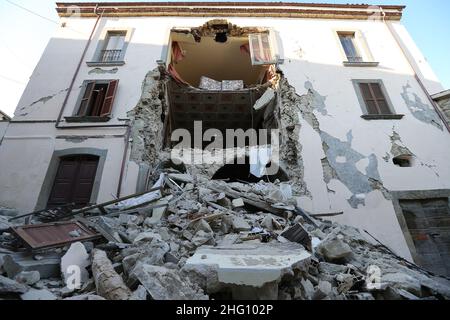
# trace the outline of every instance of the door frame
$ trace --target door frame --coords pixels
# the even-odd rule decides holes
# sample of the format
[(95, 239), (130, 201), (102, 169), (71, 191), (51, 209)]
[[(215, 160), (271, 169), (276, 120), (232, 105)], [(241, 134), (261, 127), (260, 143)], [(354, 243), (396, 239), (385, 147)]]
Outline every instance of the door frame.
[(90, 203), (96, 203), (99, 194), (101, 178), (102, 176), (108, 150), (104, 149), (90, 148), (70, 148), (68, 149), (54, 151), (47, 170), (35, 208), (35, 210), (42, 210), (46, 208), (49, 197), (52, 190), (59, 166), (61, 157), (73, 155), (90, 155), (99, 157), (98, 162), (97, 170), (92, 189)]
[(439, 190), (427, 190), (405, 191), (391, 191), (392, 201), (397, 218), (402, 231), (414, 262), (417, 263), (420, 261), (420, 258), (408, 227), (400, 204), (400, 200), (421, 200), (437, 198), (448, 198), (450, 203), (450, 189), (441, 189)]

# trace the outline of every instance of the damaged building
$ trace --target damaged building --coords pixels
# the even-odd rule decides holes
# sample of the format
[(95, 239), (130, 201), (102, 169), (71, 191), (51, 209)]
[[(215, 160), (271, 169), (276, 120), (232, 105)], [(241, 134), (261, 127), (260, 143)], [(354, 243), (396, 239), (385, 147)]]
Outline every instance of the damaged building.
[[(450, 133), (448, 95), (401, 22), (404, 6), (337, 5), (289, 3), (119, 3), (56, 3), (61, 22), (38, 64), (12, 118), (3, 131), (0, 118), (0, 216), (0, 231), (13, 228), (0, 237), (0, 241), (21, 238), (32, 251), (72, 244), (66, 255), (89, 256), (74, 240), (94, 242), (103, 236), (120, 251), (113, 259), (98, 248), (90, 248), (92, 271), (98, 293), (108, 300), (150, 295), (154, 299), (250, 298), (378, 298), (450, 297), (445, 278), (431, 281), (430, 275), (450, 277)], [(378, 258), (389, 273), (383, 281), (384, 289), (351, 291), (361, 285), (363, 274)], [(2, 258), (10, 278), (31, 270), (18, 258)], [(44, 232), (62, 236), (42, 240), (38, 229), (19, 221), (34, 216), (55, 224), (43, 226)], [(86, 219), (54, 221), (96, 211), (93, 221)], [(120, 285), (111, 297), (108, 285), (116, 276)], [(60, 268), (60, 259), (50, 255), (43, 260)], [(163, 266), (163, 262), (182, 267), (182, 274)], [(15, 293), (33, 295), (18, 282)], [(72, 239), (60, 235), (62, 229), (71, 231)], [(101, 225), (97, 233), (88, 226)], [(383, 251), (372, 249), (382, 243)], [(285, 278), (295, 277), (288, 286)], [(103, 251), (112, 249), (103, 243)], [(184, 292), (174, 292), (182, 285)]]

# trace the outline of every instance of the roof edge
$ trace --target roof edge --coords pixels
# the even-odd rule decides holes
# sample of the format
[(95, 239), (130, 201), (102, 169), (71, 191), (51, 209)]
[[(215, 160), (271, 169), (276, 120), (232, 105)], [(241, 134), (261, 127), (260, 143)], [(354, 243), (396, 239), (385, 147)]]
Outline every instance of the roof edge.
[(87, 2), (83, 3), (77, 2), (57, 2), (57, 11), (60, 17), (68, 17), (72, 16), (74, 12), (73, 7), (78, 7), (78, 12), (81, 17), (92, 17), (96, 16), (95, 7), (99, 7), (104, 16), (124, 16), (128, 17), (155, 16), (236, 16), (257, 17), (261, 16), (278, 17), (305, 18), (351, 19), (367, 19), (373, 16), (378, 8), (382, 8), (385, 20), (401, 20), (403, 10), (407, 6), (399, 5), (392, 5), (380, 6), (364, 4), (335, 4), (313, 3), (273, 2)]

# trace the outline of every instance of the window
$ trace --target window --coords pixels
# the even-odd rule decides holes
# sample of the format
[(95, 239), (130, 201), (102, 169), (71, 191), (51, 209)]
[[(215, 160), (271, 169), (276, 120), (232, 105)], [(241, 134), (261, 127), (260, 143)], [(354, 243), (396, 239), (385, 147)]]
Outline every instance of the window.
[(106, 38), (105, 45), (103, 49), (100, 53), (99, 62), (117, 62), (123, 60), (123, 50), (125, 45), (126, 31), (108, 31)]
[(404, 115), (395, 114), (394, 110), (381, 80), (353, 80), (357, 95), (364, 113), (365, 114), (361, 117), (367, 120), (384, 119), (401, 119)]
[(359, 52), (355, 43), (355, 32), (338, 32), (339, 38), (345, 53), (347, 57), (348, 62), (363, 62), (363, 58)]
[(272, 45), (271, 35), (268, 33), (263, 33), (259, 34), (250, 34), (249, 37), (250, 51), (252, 63), (254, 65), (274, 64), (277, 63), (277, 58), (275, 54), (274, 49)]
[(381, 87), (379, 83), (360, 83), (359, 86), (364, 99), (368, 114), (393, 114), (389, 108), (385, 97), (382, 91)]
[(65, 117), (68, 122), (72, 122), (84, 120), (101, 121), (105, 121), (109, 120), (119, 80), (103, 80), (101, 81), (86, 81), (83, 86), (84, 88), (79, 104), (78, 110), (74, 117)]

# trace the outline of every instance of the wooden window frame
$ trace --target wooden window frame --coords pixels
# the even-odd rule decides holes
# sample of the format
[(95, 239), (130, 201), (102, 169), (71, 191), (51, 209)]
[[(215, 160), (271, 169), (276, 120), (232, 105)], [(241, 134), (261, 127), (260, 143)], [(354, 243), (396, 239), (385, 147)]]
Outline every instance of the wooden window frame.
[[(382, 80), (378, 79), (352, 79), (355, 91), (363, 113), (362, 118), (366, 120), (396, 120), (403, 119), (404, 115), (396, 113), (392, 103)], [(370, 113), (363, 94), (360, 86), (362, 84), (378, 84), (381, 92), (388, 108), (390, 112), (389, 114), (376, 114)], [(373, 97), (376, 97), (372, 91)], [(381, 109), (377, 106), (377, 110)], [(377, 101), (376, 105), (378, 105)]]
[[(248, 40), (249, 46), (252, 65), (268, 65), (277, 64), (279, 56), (278, 55), (276, 42), (273, 31), (268, 32), (254, 33), (248, 35)], [(270, 55), (271, 60), (258, 61), (255, 57), (255, 49), (252, 44), (252, 40), (256, 37), (258, 41), (259, 46), (259, 51), (262, 52), (264, 48), (262, 36), (267, 37), (269, 45)]]
[[(352, 31), (337, 31), (339, 39), (342, 49), (344, 52), (347, 59), (346, 63), (347, 62), (354, 63), (360, 63), (364, 62), (364, 58), (362, 53), (357, 43), (356, 42), (356, 32)], [(341, 37), (348, 37), (351, 36), (351, 43), (357, 56), (353, 57), (349, 57), (345, 49), (344, 43), (343, 45)], [(352, 61), (348, 58), (358, 58), (362, 60), (360, 61)]]
[[(342, 56), (345, 60), (342, 62), (344, 66), (349, 67), (377, 67), (380, 63), (375, 61), (368, 44), (367, 40), (361, 31), (357, 29), (333, 29), (334, 35), (338, 46)], [(341, 35), (354, 35), (353, 44), (355, 48), (360, 57), (361, 57), (362, 61), (356, 62), (349, 61), (346, 53), (340, 38)]]
[[(65, 116), (66, 122), (108, 122), (111, 118), (112, 111), (119, 84), (119, 79), (111, 79), (109, 80), (87, 80), (83, 82), (82, 90), (80, 94), (72, 116), (66, 118)], [(96, 105), (95, 108), (98, 111), (99, 115), (86, 115), (86, 111), (91, 103), (92, 95), (95, 85), (107, 84), (107, 87), (104, 93), (103, 101), (101, 105)], [(92, 91), (89, 94), (88, 90)]]

